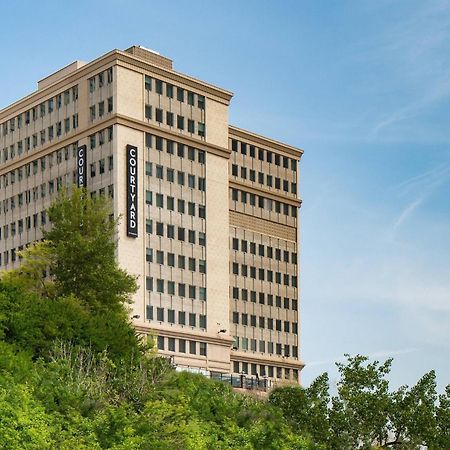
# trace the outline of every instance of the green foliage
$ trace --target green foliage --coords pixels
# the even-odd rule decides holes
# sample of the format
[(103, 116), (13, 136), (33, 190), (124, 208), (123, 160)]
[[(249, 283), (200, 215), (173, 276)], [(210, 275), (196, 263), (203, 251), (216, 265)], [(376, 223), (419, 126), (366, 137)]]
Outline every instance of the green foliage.
[(82, 190), (74, 189), (71, 195), (65, 191), (49, 209), (52, 228), (44, 233), (45, 240), (23, 251), (21, 268), (3, 274), (0, 281), (0, 449), (30, 449), (201, 450), (304, 450), (389, 448), (418, 449), (426, 446), (431, 450), (450, 448), (450, 386), (438, 398), (434, 372), (427, 373), (412, 389), (405, 386), (390, 393), (387, 378), (392, 361), (369, 363), (365, 356), (347, 357), (347, 364), (337, 364), (341, 377), (337, 385), (337, 396), (330, 397), (328, 374), (321, 375), (307, 388), (285, 387), (274, 390), (267, 401), (236, 393), (228, 386), (194, 374), (174, 372), (166, 360), (147, 350), (140, 342), (130, 324), (126, 307), (130, 296), (136, 289), (136, 280), (118, 267), (115, 258), (115, 232), (117, 223), (109, 218), (110, 206), (104, 198), (92, 199)]
[(310, 437), (314, 443), (325, 449), (359, 449), (392, 448), (413, 450), (422, 448), (437, 449), (450, 448), (450, 386), (446, 388), (446, 393), (437, 397), (434, 371), (425, 374), (412, 389), (404, 385), (392, 393), (389, 389), (389, 384), (386, 378), (390, 371), (392, 359), (381, 364), (377, 361), (369, 363), (367, 357), (358, 355), (354, 357), (347, 356), (347, 362), (336, 364), (341, 376), (337, 386), (337, 395), (330, 398), (329, 391), (328, 378), (325, 374), (316, 379), (308, 389), (287, 387), (276, 389), (270, 394), (269, 403), (281, 409), (285, 418), (296, 432)]
[(85, 190), (74, 188), (70, 194), (64, 191), (48, 210), (49, 216), (52, 226), (50, 230), (44, 232), (44, 238), (48, 243), (51, 253), (51, 272), (54, 279), (57, 294), (64, 296), (71, 294), (95, 309), (114, 310), (120, 305), (129, 301), (129, 295), (137, 290), (136, 279), (118, 267), (115, 255), (116, 247), (115, 235), (118, 221), (110, 218), (112, 208), (107, 198), (103, 196), (91, 198)]

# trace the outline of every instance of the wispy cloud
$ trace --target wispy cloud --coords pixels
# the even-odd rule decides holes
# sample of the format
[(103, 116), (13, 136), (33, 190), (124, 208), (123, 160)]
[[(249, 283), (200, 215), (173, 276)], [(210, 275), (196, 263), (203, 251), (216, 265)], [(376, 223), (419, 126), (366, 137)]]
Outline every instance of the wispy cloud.
[[(376, 359), (385, 359), (396, 356), (412, 353), (419, 350), (416, 348), (403, 348), (405, 349), (389, 350), (383, 350), (376, 352), (374, 352), (364, 355), (373, 360)], [(331, 359), (320, 360), (306, 363), (308, 367), (328, 365), (338, 362), (343, 362), (347, 361), (347, 358), (343, 356), (340, 356), (335, 358)]]
[(411, 201), (410, 201), (397, 217), (394, 221), (392, 228), (392, 238), (397, 231), (430, 196), (441, 186), (447, 181), (450, 176), (450, 162), (446, 162), (422, 173), (409, 178), (403, 181), (394, 187), (394, 191), (396, 191), (403, 196), (410, 194), (417, 196)]

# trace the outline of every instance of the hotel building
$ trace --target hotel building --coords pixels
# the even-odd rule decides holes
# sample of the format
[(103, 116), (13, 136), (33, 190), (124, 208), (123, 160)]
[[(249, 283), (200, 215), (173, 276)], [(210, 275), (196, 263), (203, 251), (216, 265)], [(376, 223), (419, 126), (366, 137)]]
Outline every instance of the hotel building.
[(124, 51), (114, 50), (88, 63), (77, 61), (38, 82), (38, 90), (0, 111), (0, 271), (19, 265), (17, 252), (41, 237), (41, 228), (48, 226), (46, 210), (62, 186), (85, 185), (92, 196), (105, 195), (112, 198), (115, 215), (123, 215), (118, 232), (117, 258), (121, 266), (138, 277), (139, 289), (134, 296), (130, 315), (139, 333), (153, 335), (160, 353), (172, 356), (175, 364), (221, 373), (246, 374), (281, 381), (298, 382), (302, 366), (299, 350), (299, 210), (301, 202), (298, 195), (299, 165), (302, 150), (230, 125), (227, 112), (233, 93), (172, 70), (172, 60), (142, 47), (134, 46)]

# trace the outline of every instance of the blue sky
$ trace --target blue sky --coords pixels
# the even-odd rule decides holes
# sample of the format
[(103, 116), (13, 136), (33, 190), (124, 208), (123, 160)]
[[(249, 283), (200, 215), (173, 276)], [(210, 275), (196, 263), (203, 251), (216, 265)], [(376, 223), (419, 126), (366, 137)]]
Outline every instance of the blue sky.
[(335, 379), (334, 362), (347, 353), (369, 355), (382, 360), (393, 355), (392, 385), (412, 384), (427, 371), (436, 368), (440, 389), (450, 381), (450, 131), (450, 1), (314, 1), (166, 1), (115, 1), (39, 2), (39, 11), (34, 11), (35, 1), (8, 2), (2, 5), (2, 69), (0, 73), (0, 109), (35, 89), (36, 81), (76, 59), (88, 61), (114, 48), (124, 49), (133, 44), (148, 46), (173, 59), (176, 69), (235, 92), (230, 111), (230, 123), (305, 149), (300, 184), (303, 205), (301, 211), (302, 356), (307, 365), (303, 373), (304, 385), (325, 370)]

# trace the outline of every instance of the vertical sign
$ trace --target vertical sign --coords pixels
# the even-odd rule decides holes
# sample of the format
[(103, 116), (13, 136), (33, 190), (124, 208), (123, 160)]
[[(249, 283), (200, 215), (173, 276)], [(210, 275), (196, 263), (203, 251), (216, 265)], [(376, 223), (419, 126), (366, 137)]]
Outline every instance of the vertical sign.
[(77, 148), (77, 187), (87, 187), (87, 151), (86, 153), (87, 145), (83, 145)]
[(138, 169), (138, 160), (137, 162), (138, 151), (137, 147), (128, 144), (126, 148), (127, 152), (127, 236), (134, 237), (134, 238), (138, 237)]

